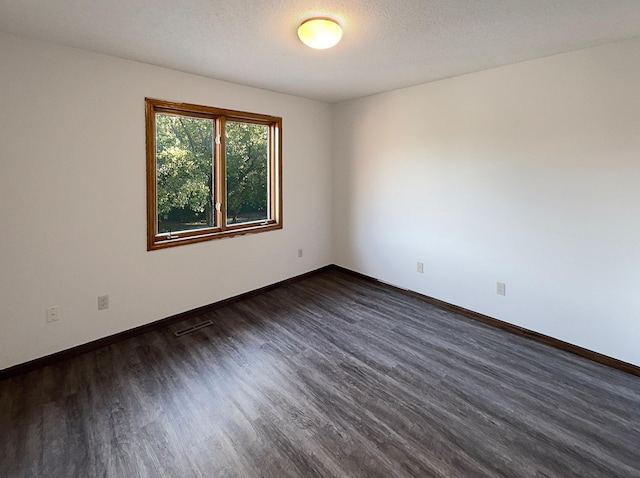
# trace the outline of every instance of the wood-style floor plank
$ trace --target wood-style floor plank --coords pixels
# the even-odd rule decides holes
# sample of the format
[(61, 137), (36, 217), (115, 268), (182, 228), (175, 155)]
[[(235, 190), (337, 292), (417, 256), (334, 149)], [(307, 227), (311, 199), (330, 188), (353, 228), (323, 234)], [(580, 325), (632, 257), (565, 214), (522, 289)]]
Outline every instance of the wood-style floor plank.
[[(106, 347), (0, 383), (0, 477), (439, 477), (640, 477), (640, 378), (466, 318), (398, 292), (332, 269), (219, 309), (195, 319)], [(172, 332), (209, 318), (214, 325), (176, 339)]]

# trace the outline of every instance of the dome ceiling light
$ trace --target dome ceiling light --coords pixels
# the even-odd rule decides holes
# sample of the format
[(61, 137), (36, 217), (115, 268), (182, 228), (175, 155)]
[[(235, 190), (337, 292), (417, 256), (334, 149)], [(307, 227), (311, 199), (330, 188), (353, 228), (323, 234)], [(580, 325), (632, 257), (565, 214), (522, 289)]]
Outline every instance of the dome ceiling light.
[(298, 29), (298, 35), (301, 41), (306, 45), (315, 49), (326, 49), (335, 46), (341, 39), (343, 34), (342, 27), (334, 20), (327, 18), (310, 18), (302, 23)]

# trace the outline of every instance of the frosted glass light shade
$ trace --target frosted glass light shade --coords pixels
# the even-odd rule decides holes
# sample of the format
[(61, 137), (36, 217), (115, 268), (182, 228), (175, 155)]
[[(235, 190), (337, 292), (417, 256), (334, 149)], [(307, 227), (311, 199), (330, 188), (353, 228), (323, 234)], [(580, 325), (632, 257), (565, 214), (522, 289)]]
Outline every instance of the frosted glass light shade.
[(298, 35), (301, 41), (308, 46), (315, 49), (326, 49), (335, 46), (341, 40), (343, 32), (341, 26), (336, 22), (330, 19), (322, 18), (312, 18), (302, 23), (298, 29)]

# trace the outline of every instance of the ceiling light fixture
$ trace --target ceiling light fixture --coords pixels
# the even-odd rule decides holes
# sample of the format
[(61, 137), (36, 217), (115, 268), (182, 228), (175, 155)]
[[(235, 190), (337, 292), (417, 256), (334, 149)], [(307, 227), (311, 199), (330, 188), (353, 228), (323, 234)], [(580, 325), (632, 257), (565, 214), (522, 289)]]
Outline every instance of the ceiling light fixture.
[(342, 27), (334, 20), (327, 18), (310, 18), (302, 23), (298, 29), (298, 35), (301, 41), (306, 45), (315, 49), (326, 49), (335, 46), (341, 39), (343, 34)]

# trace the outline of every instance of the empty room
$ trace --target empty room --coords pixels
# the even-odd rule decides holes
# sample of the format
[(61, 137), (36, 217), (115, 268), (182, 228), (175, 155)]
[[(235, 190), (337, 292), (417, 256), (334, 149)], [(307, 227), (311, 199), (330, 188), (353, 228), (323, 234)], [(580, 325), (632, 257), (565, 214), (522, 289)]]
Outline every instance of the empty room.
[(0, 477), (640, 477), (640, 3), (636, 0), (336, 1), (0, 0)]

